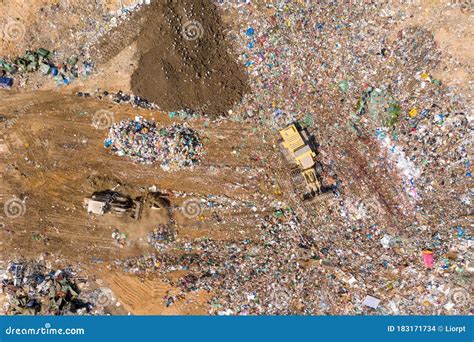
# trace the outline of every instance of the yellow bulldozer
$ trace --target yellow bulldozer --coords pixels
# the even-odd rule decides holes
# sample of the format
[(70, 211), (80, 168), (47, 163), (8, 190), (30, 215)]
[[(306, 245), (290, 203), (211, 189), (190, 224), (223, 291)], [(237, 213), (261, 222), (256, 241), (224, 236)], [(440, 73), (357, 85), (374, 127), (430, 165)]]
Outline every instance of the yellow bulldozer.
[[(320, 169), (320, 164), (316, 162), (316, 154), (311, 147), (307, 131), (299, 128), (294, 124), (291, 125), (279, 131), (281, 137), (280, 144), (280, 149), (286, 159), (292, 166), (290, 172), (291, 178), (301, 199), (307, 201), (312, 201), (318, 199), (323, 193), (321, 183), (316, 169)], [(325, 197), (333, 194), (324, 193)]]

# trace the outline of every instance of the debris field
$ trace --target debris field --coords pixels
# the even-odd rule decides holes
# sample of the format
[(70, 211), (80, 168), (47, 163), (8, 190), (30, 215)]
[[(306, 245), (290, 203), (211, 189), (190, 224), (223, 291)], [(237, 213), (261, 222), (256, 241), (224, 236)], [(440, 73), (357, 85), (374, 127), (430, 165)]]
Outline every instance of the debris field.
[[(472, 59), (473, 7), (459, 2), (391, 1), (382, 2), (177, 0), (155, 1), (33, 1), (27, 6), (15, 0), (0, 3), (0, 151), (2, 215), (0, 225), (0, 311), (6, 315), (205, 314), (220, 315), (472, 315), (473, 240), (472, 227)], [(305, 140), (305, 150), (313, 152), (319, 190), (311, 200), (301, 195), (294, 178), (294, 166), (281, 148), (281, 130), (293, 125)]]

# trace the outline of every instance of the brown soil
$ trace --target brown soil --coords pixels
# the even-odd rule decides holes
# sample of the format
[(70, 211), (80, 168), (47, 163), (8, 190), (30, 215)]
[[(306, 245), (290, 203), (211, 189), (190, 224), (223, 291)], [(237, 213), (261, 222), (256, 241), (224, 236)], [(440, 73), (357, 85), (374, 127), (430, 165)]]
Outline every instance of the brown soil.
[(148, 19), (138, 40), (138, 46), (141, 56), (138, 68), (132, 76), (132, 89), (134, 93), (139, 94), (155, 102), (164, 110), (177, 110), (185, 108), (202, 111), (208, 114), (216, 114), (223, 113), (230, 109), (235, 102), (239, 101), (247, 90), (246, 77), (242, 66), (238, 65), (232, 56), (228, 54), (228, 50), (224, 38), (224, 28), (215, 5), (208, 1), (200, 0), (155, 2), (147, 11)]
[(249, 89), (246, 83), (247, 76), (242, 65), (238, 64), (234, 56), (229, 54), (222, 21), (215, 5), (209, 1), (199, 0), (181, 0), (177, 1), (155, 1), (143, 11), (136, 12), (128, 22), (112, 31), (101, 40), (97, 49), (103, 59), (108, 60), (125, 47), (136, 41), (138, 47), (139, 63), (131, 79), (132, 92), (156, 103), (165, 111), (173, 111), (187, 108), (213, 115), (226, 113)]
[(198, 291), (188, 294), (185, 298), (177, 300), (172, 306), (165, 307), (165, 298), (170, 295), (177, 295), (179, 291), (174, 290), (173, 287), (161, 281), (152, 279), (139, 279), (133, 276), (125, 275), (118, 273), (113, 273), (107, 276), (107, 283), (119, 299), (126, 312), (132, 312), (137, 315), (203, 315), (207, 313), (206, 306), (201, 304), (206, 302), (211, 298), (210, 294), (204, 291)]
[[(139, 114), (150, 120), (154, 119), (166, 126), (173, 122), (166, 113), (136, 109), (126, 105), (113, 106), (104, 101), (84, 99), (54, 91), (20, 92), (1, 90), (0, 113), (13, 120), (11, 126), (0, 125), (0, 167), (2, 171), (0, 189), (2, 211), (0, 235), (0, 260), (35, 259), (40, 255), (74, 265), (83, 265), (85, 273), (89, 278), (100, 277), (104, 285), (112, 289), (126, 312), (137, 314), (202, 314), (208, 312), (208, 293), (191, 294), (167, 308), (163, 298), (169, 290), (175, 293), (180, 291), (158, 279), (140, 280), (133, 275), (106, 271), (105, 267), (99, 268), (92, 259), (102, 260), (102, 265), (111, 265), (114, 260), (154, 252), (146, 241), (146, 236), (157, 224), (166, 222), (165, 213), (144, 211), (140, 221), (110, 215), (98, 216), (88, 215), (83, 206), (83, 199), (94, 191), (120, 186), (116, 190), (134, 197), (143, 194), (140, 190), (155, 184), (159, 189), (182, 191), (204, 195), (224, 195), (236, 200), (262, 202), (262, 194), (257, 195), (253, 192), (263, 181), (261, 177), (249, 179), (247, 174), (236, 168), (263, 168), (263, 162), (253, 161), (254, 149), (266, 150), (260, 136), (243, 124), (230, 122), (206, 128), (206, 158), (198, 169), (167, 173), (154, 166), (137, 165), (113, 155), (102, 146), (107, 131), (94, 128), (92, 124), (93, 114), (102, 109), (113, 110), (117, 121)], [(257, 235), (254, 219), (244, 211), (233, 215), (224, 211), (218, 213), (228, 222), (218, 226), (211, 218), (211, 212), (205, 209), (202, 222), (187, 219), (177, 210), (174, 217), (178, 223), (177, 239), (190, 240), (206, 236), (219, 240), (229, 240)], [(26, 209), (24, 217), (9, 219), (3, 215), (3, 205), (10, 197), (26, 197)], [(127, 246), (121, 249), (110, 236), (114, 228), (127, 233)], [(195, 129), (205, 129), (204, 118), (191, 123)], [(184, 199), (171, 196), (171, 205), (179, 205)], [(233, 138), (236, 132), (244, 133), (237, 140)], [(211, 184), (208, 175), (215, 170)], [(40, 240), (32, 239), (33, 234), (40, 236)], [(231, 154), (237, 148), (240, 155)]]

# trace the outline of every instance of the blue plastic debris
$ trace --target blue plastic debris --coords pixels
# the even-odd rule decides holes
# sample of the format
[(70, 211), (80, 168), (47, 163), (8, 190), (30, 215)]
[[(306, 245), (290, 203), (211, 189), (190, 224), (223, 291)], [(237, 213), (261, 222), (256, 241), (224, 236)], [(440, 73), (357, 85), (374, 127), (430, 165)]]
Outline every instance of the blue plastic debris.
[(423, 109), (421, 112), (420, 116), (422, 117), (420, 118), (426, 118), (428, 115), (430, 111), (429, 109)]
[(0, 77), (0, 87), (4, 88), (8, 88), (12, 87), (13, 83), (13, 78), (5, 77)]
[(112, 145), (112, 141), (111, 139), (107, 139), (104, 141), (104, 145), (106, 149), (107, 148), (111, 146)]

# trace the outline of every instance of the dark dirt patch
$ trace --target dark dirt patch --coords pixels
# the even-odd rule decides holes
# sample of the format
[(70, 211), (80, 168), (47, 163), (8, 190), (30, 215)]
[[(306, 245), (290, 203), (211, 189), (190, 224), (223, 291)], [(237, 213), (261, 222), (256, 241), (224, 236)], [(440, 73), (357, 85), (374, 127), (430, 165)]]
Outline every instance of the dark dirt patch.
[(135, 93), (155, 102), (164, 110), (176, 110), (187, 108), (214, 115), (226, 112), (235, 102), (239, 101), (247, 90), (245, 70), (228, 52), (228, 46), (225, 40), (224, 27), (216, 6), (207, 0), (184, 0), (180, 1), (164, 1), (154, 2), (147, 10), (147, 20), (138, 39), (138, 47), (141, 54), (139, 66), (132, 77), (132, 89)]
[[(107, 56), (109, 58), (131, 43), (130, 38), (137, 42), (139, 54), (139, 65), (132, 76), (131, 86), (134, 93), (154, 102), (167, 112), (187, 108), (213, 115), (225, 113), (249, 90), (246, 73), (243, 66), (236, 61), (235, 57), (228, 53), (229, 45), (225, 40), (224, 27), (217, 7), (208, 0), (168, 0), (154, 2), (133, 15), (132, 19), (119, 27), (102, 40), (101, 48), (108, 51)], [(123, 39), (108, 39), (112, 37), (126, 37)], [(138, 33), (136, 25), (140, 25), (141, 29)]]

